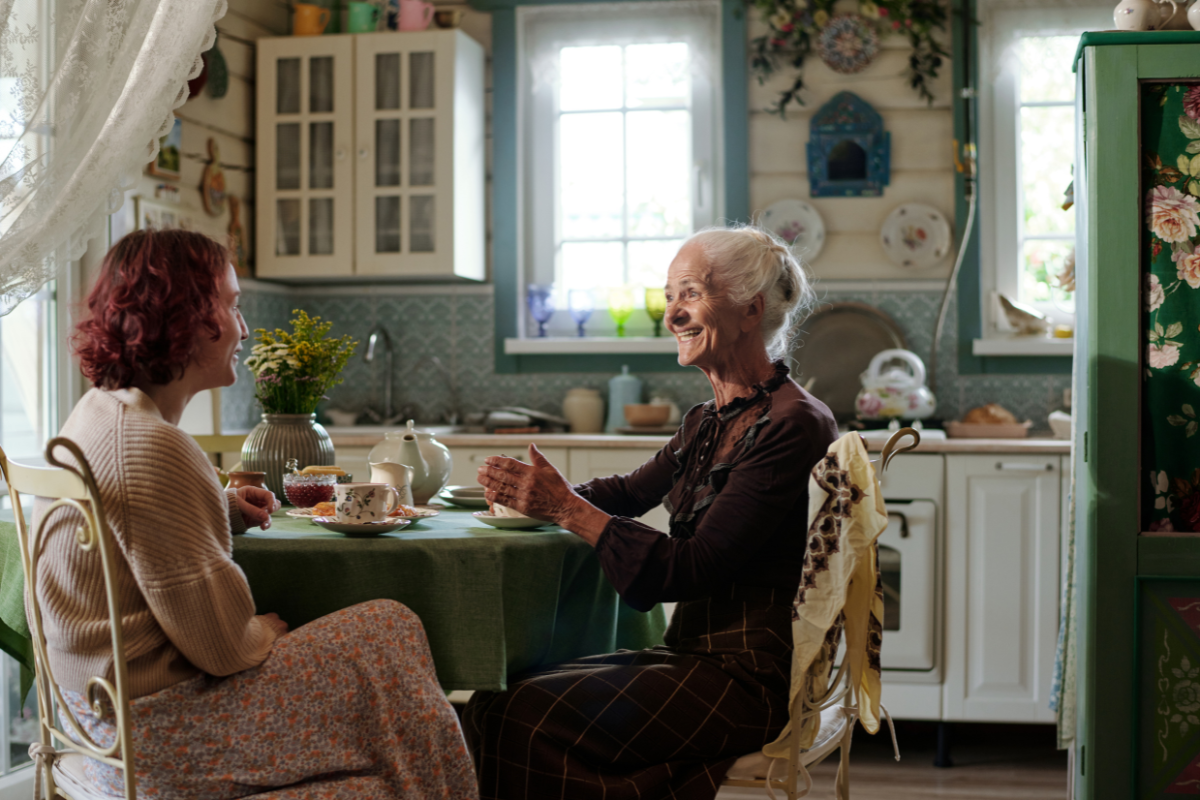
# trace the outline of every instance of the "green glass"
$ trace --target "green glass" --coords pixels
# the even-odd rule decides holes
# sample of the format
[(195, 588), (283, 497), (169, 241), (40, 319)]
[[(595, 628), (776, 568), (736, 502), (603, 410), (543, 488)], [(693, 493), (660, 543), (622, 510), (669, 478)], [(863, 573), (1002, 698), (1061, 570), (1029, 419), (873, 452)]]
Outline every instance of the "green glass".
[(625, 337), (625, 324), (632, 315), (634, 308), (633, 291), (628, 287), (619, 287), (608, 290), (608, 311), (616, 325), (616, 336)]
[(653, 322), (654, 326), (654, 336), (657, 337), (661, 336), (662, 326), (662, 321), (665, 315), (666, 308), (665, 289), (661, 288), (647, 288), (645, 291), (645, 310)]

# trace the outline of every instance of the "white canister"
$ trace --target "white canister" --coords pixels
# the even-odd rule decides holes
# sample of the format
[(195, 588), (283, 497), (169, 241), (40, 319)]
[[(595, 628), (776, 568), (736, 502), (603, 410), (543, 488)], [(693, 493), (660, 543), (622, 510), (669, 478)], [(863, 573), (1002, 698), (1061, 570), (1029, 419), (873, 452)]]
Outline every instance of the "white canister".
[(604, 423), (604, 402), (598, 390), (587, 388), (576, 388), (568, 390), (562, 408), (563, 415), (570, 423), (570, 432), (575, 433), (598, 433), (603, 431)]

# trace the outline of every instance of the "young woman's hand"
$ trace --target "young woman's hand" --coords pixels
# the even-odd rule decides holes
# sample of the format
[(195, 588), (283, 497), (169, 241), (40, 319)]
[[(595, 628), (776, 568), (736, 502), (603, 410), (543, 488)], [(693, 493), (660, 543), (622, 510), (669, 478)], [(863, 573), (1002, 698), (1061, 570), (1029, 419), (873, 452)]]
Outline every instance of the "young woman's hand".
[(289, 628), (288, 624), (279, 618), (278, 613), (271, 612), (260, 616), (264, 623), (279, 635), (287, 634)]
[(270, 515), (281, 507), (280, 503), (272, 492), (266, 489), (250, 486), (244, 486), (236, 489), (236, 496), (239, 509), (246, 524), (247, 528), (257, 526), (265, 530), (270, 527)]

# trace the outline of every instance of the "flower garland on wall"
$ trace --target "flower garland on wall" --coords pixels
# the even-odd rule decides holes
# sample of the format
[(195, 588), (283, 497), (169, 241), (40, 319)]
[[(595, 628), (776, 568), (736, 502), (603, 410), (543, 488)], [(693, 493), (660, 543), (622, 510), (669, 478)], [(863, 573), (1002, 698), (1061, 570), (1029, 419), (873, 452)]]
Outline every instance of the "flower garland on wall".
[(949, 9), (939, 0), (860, 0), (857, 13), (834, 13), (835, 0), (746, 0), (759, 10), (770, 29), (768, 33), (753, 40), (751, 68), (761, 84), (784, 65), (797, 70), (792, 86), (783, 91), (770, 110), (782, 116), (790, 104), (804, 105), (799, 93), (804, 87), (802, 69), (805, 59), (815, 51), (834, 70), (844, 74), (856, 73), (867, 67), (878, 54), (880, 38), (889, 35), (906, 36), (912, 46), (908, 72), (910, 86), (930, 104), (935, 99), (928, 86), (949, 54), (933, 33), (946, 30)]

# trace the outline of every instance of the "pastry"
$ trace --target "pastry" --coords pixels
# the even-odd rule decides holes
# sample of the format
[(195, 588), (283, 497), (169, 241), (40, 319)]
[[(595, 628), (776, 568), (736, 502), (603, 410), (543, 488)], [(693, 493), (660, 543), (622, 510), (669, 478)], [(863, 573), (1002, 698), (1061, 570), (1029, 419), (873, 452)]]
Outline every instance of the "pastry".
[(1001, 405), (993, 403), (972, 409), (965, 414), (962, 419), (962, 423), (995, 425), (1008, 424), (1018, 424), (1016, 417)]

